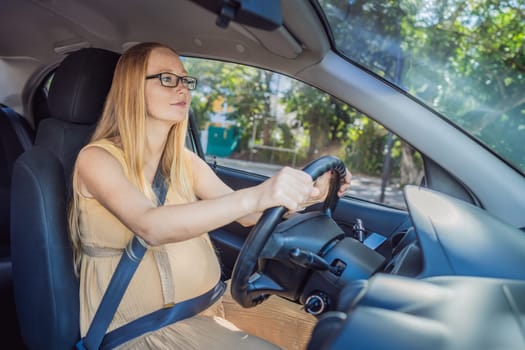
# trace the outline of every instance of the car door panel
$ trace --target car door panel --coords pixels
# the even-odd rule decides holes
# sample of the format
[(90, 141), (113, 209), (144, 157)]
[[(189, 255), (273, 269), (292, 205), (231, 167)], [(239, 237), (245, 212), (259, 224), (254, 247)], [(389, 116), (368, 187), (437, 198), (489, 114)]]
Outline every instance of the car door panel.
[[(345, 197), (340, 199), (337, 208), (333, 214), (333, 218), (347, 234), (352, 234), (353, 226), (357, 218), (361, 219), (368, 232), (374, 232), (387, 237), (406, 228), (410, 223), (407, 212), (402, 210), (378, 204), (355, 198)], [(230, 277), (236, 258), (246, 237), (250, 231), (250, 227), (244, 227), (235, 222), (210, 232), (210, 237), (214, 243), (221, 260), (223, 271), (223, 276), (226, 280)], [(215, 170), (218, 176), (233, 189), (238, 189), (259, 184), (260, 182), (264, 181), (265, 177), (257, 174), (253, 174), (246, 172), (217, 165), (211, 165)], [(318, 206), (313, 206), (307, 210), (313, 210), (318, 209)]]

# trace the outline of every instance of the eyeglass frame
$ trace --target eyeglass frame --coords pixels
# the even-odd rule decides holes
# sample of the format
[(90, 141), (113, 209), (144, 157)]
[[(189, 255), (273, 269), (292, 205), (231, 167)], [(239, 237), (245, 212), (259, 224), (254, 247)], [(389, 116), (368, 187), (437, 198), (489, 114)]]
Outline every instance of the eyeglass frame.
[[(180, 81), (182, 81), (182, 85), (191, 91), (196, 89), (198, 83), (198, 79), (194, 77), (190, 76), (180, 76), (174, 73), (168, 72), (163, 72), (151, 75), (145, 77), (146, 80), (158, 78), (160, 82), (163, 87), (172, 88), (176, 88), (179, 84)], [(162, 75), (167, 75), (174, 76), (176, 77), (176, 81), (175, 85), (171, 86), (165, 84), (162, 79)], [(183, 80), (187, 78), (193, 79), (195, 83), (195, 87), (191, 89), (188, 85), (188, 83), (185, 84)]]

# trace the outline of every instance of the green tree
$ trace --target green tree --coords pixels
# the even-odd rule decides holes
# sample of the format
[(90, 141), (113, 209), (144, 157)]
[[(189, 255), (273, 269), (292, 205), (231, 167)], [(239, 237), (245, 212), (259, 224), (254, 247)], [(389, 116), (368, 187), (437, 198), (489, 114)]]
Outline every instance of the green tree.
[(248, 149), (250, 144), (253, 130), (256, 131), (255, 139), (261, 143), (267, 145), (271, 144), (271, 138), (272, 130), (276, 125), (274, 116), (272, 112), (272, 104), (271, 97), (275, 92), (272, 86), (272, 81), (275, 73), (249, 67), (240, 67), (236, 68), (243, 71), (242, 78), (236, 87), (236, 93), (229, 96), (228, 99), (235, 108), (229, 115), (230, 120), (235, 120), (244, 132), (241, 139), (241, 143), (244, 149)]
[(204, 129), (214, 113), (213, 106), (216, 101), (222, 101), (232, 108), (225, 113), (228, 119), (232, 121), (240, 128), (240, 149), (241, 153), (249, 152), (249, 146), (252, 135), (252, 130), (257, 130), (256, 140), (264, 144), (270, 144), (272, 132), (276, 125), (272, 113), (272, 102), (270, 97), (275, 93), (275, 88), (271, 86), (276, 74), (266, 71), (247, 66), (233, 64), (225, 62), (188, 58), (184, 58), (184, 62), (189, 73), (199, 78), (199, 88), (193, 93), (192, 108), (200, 131)]
[[(409, 92), (459, 125), (525, 172), (525, 153), (521, 142), (525, 137), (525, 16), (525, 2), (521, 0), (404, 0), (400, 1), (330, 0), (320, 0), (330, 22), (336, 46), (342, 49), (345, 55)], [(402, 157), (411, 156), (410, 148), (406, 144)], [(415, 157), (411, 163), (400, 162), (417, 166), (418, 161)]]
[(300, 124), (309, 134), (310, 140), (307, 152), (307, 160), (311, 160), (316, 156), (320, 149), (331, 148), (344, 145), (346, 137), (346, 129), (347, 125), (352, 123), (356, 113), (352, 108), (333, 97), (305, 84), (300, 82), (292, 81), (281, 102), (285, 105), (286, 112), (296, 114), (296, 119)]
[(232, 79), (223, 62), (190, 58), (184, 57), (183, 60), (185, 67), (191, 76), (195, 76), (198, 80), (198, 89), (192, 92), (193, 95), (191, 108), (199, 130), (202, 130), (210, 119), (214, 101), (225, 93), (227, 93), (227, 88), (223, 88), (223, 82)]

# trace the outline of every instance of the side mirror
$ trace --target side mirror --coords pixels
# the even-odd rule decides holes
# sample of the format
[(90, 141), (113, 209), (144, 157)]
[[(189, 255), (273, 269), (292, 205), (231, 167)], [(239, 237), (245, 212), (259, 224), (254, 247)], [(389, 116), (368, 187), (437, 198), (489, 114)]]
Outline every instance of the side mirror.
[(282, 24), (281, 0), (266, 0), (262, 1), (258, 0), (191, 0), (195, 3), (218, 15), (216, 24), (222, 28), (226, 28), (232, 20), (235, 22), (257, 28), (270, 31), (279, 28)]

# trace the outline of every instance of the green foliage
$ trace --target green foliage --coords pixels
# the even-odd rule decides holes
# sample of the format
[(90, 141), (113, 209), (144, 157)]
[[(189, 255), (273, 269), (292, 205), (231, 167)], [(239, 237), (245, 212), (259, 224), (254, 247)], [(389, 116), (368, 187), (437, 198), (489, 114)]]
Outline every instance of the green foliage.
[(199, 130), (202, 130), (210, 119), (213, 101), (224, 93), (228, 93), (228, 89), (222, 88), (221, 81), (228, 76), (228, 72), (223, 70), (226, 65), (221, 62), (183, 58), (183, 62), (190, 75), (197, 77), (198, 81), (198, 88), (193, 92), (192, 105), (193, 113)]
[[(240, 137), (238, 151), (233, 157), (277, 164), (301, 166), (321, 155), (328, 153), (338, 156), (347, 162), (354, 172), (380, 176), (383, 161), (386, 130), (343, 102), (312, 87), (274, 73), (234, 64), (189, 58), (184, 58), (184, 63), (189, 73), (199, 78), (199, 87), (193, 94), (192, 107), (199, 129), (203, 130), (212, 119), (214, 102), (219, 99), (232, 108), (226, 111), (227, 118), (240, 128)], [(280, 151), (257, 148), (252, 151), (250, 143), (284, 149)], [(276, 114), (283, 114), (287, 117), (277, 121)]]
[(313, 159), (318, 152), (326, 147), (344, 144), (346, 140), (346, 129), (348, 125), (352, 123), (356, 116), (357, 112), (347, 105), (327, 94), (322, 93), (317, 89), (296, 81), (291, 81), (291, 85), (282, 98), (281, 102), (285, 107), (285, 111), (289, 113), (294, 113), (299, 127), (303, 128), (310, 135), (310, 140), (307, 155), (308, 160)]
[(319, 0), (330, 23), (337, 47), (347, 56), (408, 91), (438, 111), (525, 172), (525, 93), (525, 2), (521, 0), (430, 0), (375, 1), (363, 0)]
[[(363, 116), (356, 121), (352, 127), (348, 128), (348, 135), (349, 141), (347, 144), (347, 149), (345, 163), (351, 168), (353, 172), (376, 176), (381, 176), (382, 172), (386, 141), (387, 134), (387, 130), (382, 127), (378, 124), (372, 121), (365, 116)], [(400, 157), (399, 153), (396, 157)]]

